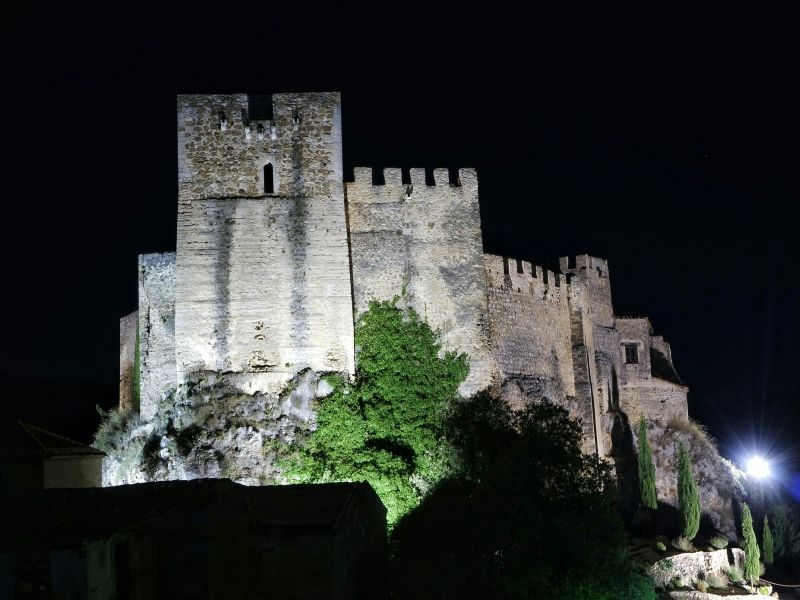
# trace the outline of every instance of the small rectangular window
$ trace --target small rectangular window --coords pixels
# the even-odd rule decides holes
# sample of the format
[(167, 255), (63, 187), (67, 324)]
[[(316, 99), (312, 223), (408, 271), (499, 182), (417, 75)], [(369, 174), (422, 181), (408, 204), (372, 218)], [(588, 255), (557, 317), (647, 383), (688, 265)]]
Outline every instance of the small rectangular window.
[(625, 353), (625, 364), (638, 364), (638, 345), (634, 343), (627, 343), (623, 344)]

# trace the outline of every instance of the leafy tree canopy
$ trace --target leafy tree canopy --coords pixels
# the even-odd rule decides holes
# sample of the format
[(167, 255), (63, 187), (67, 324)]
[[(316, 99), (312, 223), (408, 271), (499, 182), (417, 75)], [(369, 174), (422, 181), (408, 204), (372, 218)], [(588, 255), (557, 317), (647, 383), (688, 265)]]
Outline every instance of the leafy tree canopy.
[(392, 585), (397, 598), (496, 598), (500, 599), (544, 597), (558, 599), (655, 599), (651, 580), (634, 569), (626, 553), (624, 529), (608, 495), (612, 488), (609, 466), (581, 452), (581, 427), (563, 408), (549, 404), (533, 404), (520, 411), (512, 411), (504, 402), (482, 393), (472, 400), (456, 403), (446, 422), (445, 437), (458, 457), (452, 475), (440, 481), (420, 505), (401, 520), (392, 534)]
[(467, 355), (442, 351), (436, 334), (413, 310), (399, 308), (397, 297), (389, 302), (371, 302), (368, 309), (357, 321), (355, 329), (357, 367), (354, 382), (348, 383), (332, 377), (334, 392), (321, 402), (317, 415), (317, 429), (286, 471), (290, 479), (312, 482), (366, 480), (372, 485), (387, 508), (390, 525), (420, 502), (423, 492), (443, 474), (447, 464), (446, 455), (439, 447), (443, 418), (448, 404), (457, 394), (458, 387), (468, 374)]

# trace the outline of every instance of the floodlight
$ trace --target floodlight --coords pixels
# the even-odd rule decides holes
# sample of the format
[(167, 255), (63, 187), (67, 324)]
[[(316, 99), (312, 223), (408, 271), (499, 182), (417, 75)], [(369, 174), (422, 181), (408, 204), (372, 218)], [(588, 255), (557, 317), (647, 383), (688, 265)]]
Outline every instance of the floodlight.
[(769, 476), (771, 472), (769, 464), (763, 457), (755, 456), (748, 460), (746, 467), (747, 467), (747, 473), (757, 479), (763, 479)]

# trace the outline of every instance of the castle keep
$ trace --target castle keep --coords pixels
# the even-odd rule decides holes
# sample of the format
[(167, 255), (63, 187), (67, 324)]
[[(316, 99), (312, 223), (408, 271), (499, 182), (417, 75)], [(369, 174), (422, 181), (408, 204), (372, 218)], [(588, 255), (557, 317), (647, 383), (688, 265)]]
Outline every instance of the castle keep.
[[(632, 422), (643, 415), (655, 421), (687, 416), (686, 390), (673, 368), (669, 344), (654, 333), (647, 318), (614, 316), (607, 261), (586, 255), (560, 259), (560, 272), (548, 271), (532, 263), (483, 253), (476, 172), (435, 169), (431, 180), (422, 169), (385, 169), (374, 178), (371, 168), (355, 168), (352, 183), (343, 178), (341, 105), (338, 92), (265, 95), (182, 95), (178, 97), (178, 219), (176, 252), (139, 256), (139, 310), (120, 321), (120, 407), (139, 412), (144, 423), (154, 418), (161, 402), (202, 375), (215, 374), (243, 394), (277, 394), (302, 371), (354, 373), (357, 357), (353, 334), (354, 317), (365, 310), (370, 299), (387, 300), (399, 294), (440, 334), (444, 348), (468, 353), (471, 372), (459, 391), (466, 396), (490, 386), (515, 406), (545, 398), (564, 405), (584, 422), (586, 449), (605, 457), (610, 451), (614, 417), (624, 412)], [(132, 389), (138, 378), (138, 396)]]

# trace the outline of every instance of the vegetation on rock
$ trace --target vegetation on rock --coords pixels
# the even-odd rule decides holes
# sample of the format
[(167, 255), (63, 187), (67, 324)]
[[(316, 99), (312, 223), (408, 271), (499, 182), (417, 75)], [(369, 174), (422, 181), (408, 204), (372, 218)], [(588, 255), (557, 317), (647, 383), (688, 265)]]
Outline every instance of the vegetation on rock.
[(742, 503), (741, 507), (742, 521), (742, 543), (745, 554), (745, 559), (743, 572), (744, 578), (748, 579), (752, 586), (753, 580), (758, 578), (760, 574), (760, 553), (755, 534), (750, 508), (746, 503)]
[(304, 482), (347, 481), (367, 480), (387, 507), (387, 519), (391, 525), (419, 503), (425, 491), (445, 474), (449, 458), (440, 443), (445, 412), (468, 372), (466, 355), (445, 351), (440, 359), (441, 348), (436, 333), (410, 308), (400, 309), (397, 296), (393, 301), (373, 301), (356, 322), (357, 367), (354, 382), (335, 381), (333, 392), (319, 404), (316, 430), (300, 449), (296, 459), (286, 465), (285, 474), (289, 480)]
[(638, 470), (640, 490), (642, 502), (645, 507), (652, 509), (657, 509), (658, 505), (656, 489), (656, 478), (655, 467), (653, 463), (652, 453), (649, 442), (647, 438), (647, 429), (644, 417), (642, 417), (639, 422), (638, 435)]
[(691, 460), (684, 444), (679, 442), (678, 453), (678, 498), (682, 536), (689, 540), (693, 540), (699, 530), (700, 520), (700, 505), (698, 488), (692, 472)]
[(717, 550), (726, 548), (729, 542), (728, 538), (724, 536), (720, 535), (715, 535), (710, 538), (709, 542), (712, 547)]

